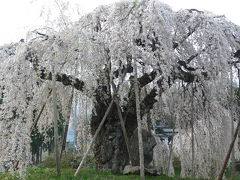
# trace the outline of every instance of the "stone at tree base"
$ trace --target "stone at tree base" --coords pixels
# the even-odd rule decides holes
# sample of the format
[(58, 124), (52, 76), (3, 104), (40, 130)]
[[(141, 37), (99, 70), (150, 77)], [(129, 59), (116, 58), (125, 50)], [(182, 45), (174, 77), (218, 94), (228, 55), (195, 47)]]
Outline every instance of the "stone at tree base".
[[(138, 166), (134, 166), (129, 165), (125, 166), (125, 167), (123, 171), (124, 176), (125, 175), (130, 174), (139, 174), (140, 172), (140, 167)], [(144, 170), (146, 175), (150, 175), (155, 176), (161, 175), (160, 169), (152, 168), (145, 168), (145, 170)]]
[(139, 168), (140, 170), (139, 166), (134, 166), (129, 165), (125, 166), (125, 167), (123, 171), (123, 173), (124, 175), (129, 174), (139, 174)]

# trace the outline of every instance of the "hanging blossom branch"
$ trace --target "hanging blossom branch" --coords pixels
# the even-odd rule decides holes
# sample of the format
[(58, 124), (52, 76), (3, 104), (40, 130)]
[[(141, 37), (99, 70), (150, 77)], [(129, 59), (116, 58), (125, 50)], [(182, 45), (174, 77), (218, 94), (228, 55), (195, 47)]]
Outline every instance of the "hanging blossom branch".
[[(39, 65), (39, 61), (37, 56), (35, 52), (32, 50), (28, 49), (27, 54), (26, 52), (25, 60), (29, 61), (33, 66), (34, 69), (37, 73), (40, 79), (47, 80), (52, 80), (52, 72), (48, 70), (44, 67)], [(72, 86), (76, 89), (80, 91), (83, 91), (84, 89), (84, 82), (81, 80), (71, 75), (69, 75), (62, 73), (56, 73), (56, 81), (61, 83), (66, 86)]]

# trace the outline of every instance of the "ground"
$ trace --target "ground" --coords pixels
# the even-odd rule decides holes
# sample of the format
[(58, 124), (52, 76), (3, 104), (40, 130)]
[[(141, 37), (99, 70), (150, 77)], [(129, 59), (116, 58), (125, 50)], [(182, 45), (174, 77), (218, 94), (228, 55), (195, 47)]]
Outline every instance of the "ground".
[[(140, 179), (138, 175), (123, 175), (115, 174), (108, 172), (96, 172), (95, 169), (89, 169), (91, 168), (86, 169), (82, 169), (77, 177), (74, 177), (74, 174), (75, 170), (67, 168), (63, 170), (61, 179), (56, 176), (56, 172), (55, 169), (51, 168), (35, 167), (37, 168), (32, 168), (27, 170), (26, 180), (138, 180)], [(179, 176), (173, 177), (172, 178), (163, 176), (146, 176), (146, 180), (194, 180), (185, 178), (183, 179), (179, 178)], [(19, 180), (19, 178), (15, 176), (15, 177), (9, 173), (0, 173), (0, 180)], [(230, 179), (233, 180), (239, 180), (239, 176), (238, 178)]]

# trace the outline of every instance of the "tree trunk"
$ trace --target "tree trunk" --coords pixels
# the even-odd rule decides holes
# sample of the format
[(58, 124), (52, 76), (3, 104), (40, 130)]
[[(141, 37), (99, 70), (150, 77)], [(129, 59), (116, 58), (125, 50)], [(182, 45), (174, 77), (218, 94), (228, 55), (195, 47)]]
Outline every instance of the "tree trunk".
[[(97, 136), (94, 146), (94, 154), (96, 162), (96, 166), (97, 170), (104, 171), (110, 171), (118, 173), (122, 173), (125, 166), (129, 164), (129, 156), (126, 145), (121, 125), (119, 119), (116, 104), (113, 104), (113, 107), (105, 123), (99, 133), (99, 136)], [(137, 135), (137, 126), (138, 128), (136, 113), (136, 102), (135, 97), (134, 86), (133, 81), (131, 81), (129, 93), (127, 103), (121, 107), (127, 135), (128, 139), (129, 137), (130, 154), (132, 158), (136, 158), (132, 162), (132, 166), (139, 166), (139, 159), (138, 150), (136, 153), (136, 149), (138, 149), (138, 143), (134, 142), (136, 141), (138, 142)], [(99, 79), (99, 84), (97, 89), (96, 87), (95, 95), (94, 108), (92, 113), (92, 117), (90, 123), (91, 133), (93, 137), (101, 121), (104, 114), (107, 109), (107, 105), (112, 101), (112, 93), (111, 95), (109, 84), (110, 79), (108, 78), (107, 71), (104, 71), (105, 75), (102, 75), (102, 77), (107, 79)], [(146, 167), (152, 162), (153, 154), (153, 149), (156, 144), (154, 137), (148, 132), (144, 132), (143, 142), (144, 148), (144, 156), (145, 160), (144, 162)], [(156, 95), (156, 89), (153, 89), (140, 103), (141, 112), (141, 116), (147, 113), (152, 109), (153, 105), (156, 101), (155, 99)], [(142, 85), (147, 82), (142, 79), (141, 80)], [(102, 83), (107, 81), (108, 83)]]

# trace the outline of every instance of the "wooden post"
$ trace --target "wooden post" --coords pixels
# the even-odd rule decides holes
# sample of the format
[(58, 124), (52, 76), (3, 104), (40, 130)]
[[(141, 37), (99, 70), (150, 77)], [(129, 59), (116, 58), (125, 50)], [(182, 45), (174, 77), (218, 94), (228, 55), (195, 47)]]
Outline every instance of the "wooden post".
[(195, 151), (194, 136), (194, 113), (193, 100), (194, 96), (193, 85), (192, 83), (191, 90), (192, 88), (191, 101), (191, 109), (192, 107), (191, 114), (191, 124), (190, 122), (191, 126), (191, 138), (192, 154), (192, 178), (195, 178)]
[[(170, 166), (172, 158), (173, 146), (174, 141), (175, 129), (175, 125), (176, 124), (172, 125), (173, 130), (172, 139), (170, 146), (169, 158), (168, 161), (167, 172), (167, 176), (170, 176)], [(172, 107), (170, 106), (171, 107), (170, 111), (171, 113), (170, 118), (171, 116), (171, 121), (173, 124), (175, 117), (174, 119), (174, 114), (175, 110), (174, 112), (175, 103), (173, 94), (172, 92), (171, 97), (173, 102), (172, 103)]]
[(29, 136), (33, 136), (32, 135), (37, 125), (38, 121), (39, 120), (41, 116), (43, 111), (45, 108), (47, 101), (49, 98), (52, 92), (52, 88), (49, 92), (46, 102), (44, 103), (37, 117), (33, 123), (33, 125), (31, 127), (29, 134)]
[(76, 176), (83, 165), (83, 163), (84, 163), (87, 156), (95, 140), (103, 125), (110, 111), (114, 101), (112, 100), (108, 108), (105, 113), (103, 118), (100, 123), (95, 133), (89, 146), (88, 149), (84, 155), (84, 156), (79, 165), (74, 175), (75, 176)]
[(233, 147), (234, 147), (235, 141), (237, 137), (240, 126), (240, 122), (238, 119), (238, 122), (237, 127), (235, 131), (234, 136), (230, 145), (229, 149), (225, 158), (223, 166), (218, 177), (218, 180), (222, 180), (223, 176), (227, 166), (228, 162), (230, 158)]
[(142, 180), (146, 179), (145, 178), (144, 167), (144, 155), (142, 135), (142, 127), (141, 122), (140, 107), (139, 90), (138, 82), (137, 77), (137, 66), (136, 59), (134, 59), (134, 81), (135, 91), (136, 107), (137, 120), (138, 126), (138, 134), (139, 150), (140, 167), (140, 176)]
[[(54, 130), (54, 140), (55, 150), (56, 160), (57, 176), (61, 176), (60, 159), (59, 148), (59, 144), (58, 127), (58, 119), (57, 102), (56, 85), (56, 78), (55, 74), (53, 73), (52, 90), (52, 94), (53, 110), (53, 114)], [(54, 73), (54, 68), (53, 67), (53, 71)]]
[[(225, 159), (223, 166), (218, 177), (218, 180), (222, 180), (223, 176), (227, 166), (229, 160), (231, 155), (232, 150), (234, 147), (235, 141), (237, 137), (240, 126), (240, 120), (239, 118), (238, 122), (233, 138), (228, 151), (226, 156)], [(237, 90), (240, 90), (240, 71), (238, 68), (239, 87), (238, 87), (239, 89)]]
[(172, 156), (173, 149), (174, 137), (175, 131), (173, 128), (173, 134), (171, 143), (170, 148), (169, 156), (167, 170), (167, 176), (170, 176), (170, 167)]
[(122, 114), (118, 100), (115, 100), (115, 103), (117, 107), (118, 114), (120, 121), (120, 122), (122, 129), (125, 140), (126, 145), (129, 157), (129, 162), (131, 166), (132, 164), (132, 160), (130, 152), (129, 143), (126, 130), (124, 122), (122, 115)]
[[(233, 90), (233, 78), (232, 65), (230, 65), (230, 104), (229, 102), (230, 108), (230, 112), (231, 128), (231, 141), (234, 137), (234, 120), (233, 113), (234, 115), (233, 110), (233, 95), (234, 97)], [(233, 147), (231, 158), (232, 165), (231, 168), (231, 174), (234, 175), (235, 173), (235, 151)]]

